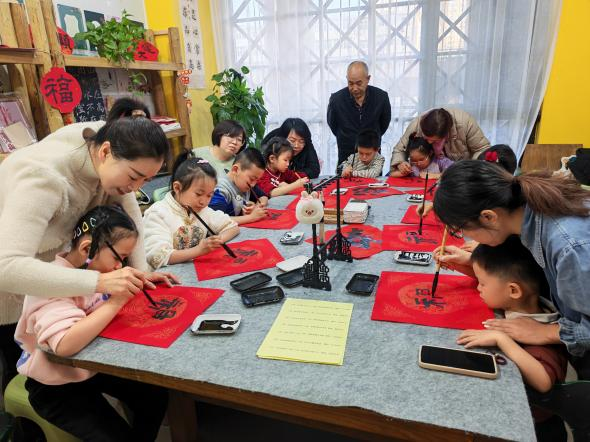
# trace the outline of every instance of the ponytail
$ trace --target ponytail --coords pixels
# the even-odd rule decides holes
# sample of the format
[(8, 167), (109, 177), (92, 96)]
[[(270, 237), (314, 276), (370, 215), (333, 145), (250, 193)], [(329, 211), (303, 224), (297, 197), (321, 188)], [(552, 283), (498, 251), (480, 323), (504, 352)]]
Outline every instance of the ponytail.
[(488, 209), (502, 208), (511, 212), (527, 204), (535, 213), (552, 216), (590, 216), (590, 208), (585, 205), (590, 195), (573, 180), (550, 176), (548, 172), (538, 172), (515, 177), (495, 164), (476, 160), (464, 160), (454, 164), (443, 173), (434, 200), (434, 210), (443, 223), (456, 228), (462, 228), (468, 224), (478, 226), (481, 212)]
[(107, 122), (119, 119), (125, 117), (144, 117), (150, 119), (151, 117), (150, 113), (146, 105), (142, 102), (136, 99), (129, 97), (123, 97), (116, 100), (107, 116)]
[(590, 208), (586, 204), (590, 198), (590, 193), (580, 187), (578, 182), (570, 178), (565, 178), (561, 176), (554, 176), (548, 171), (538, 171), (515, 177), (515, 180), (520, 188), (523, 196), (530, 208), (535, 212), (555, 217), (562, 216), (577, 216), (582, 217), (590, 215)]

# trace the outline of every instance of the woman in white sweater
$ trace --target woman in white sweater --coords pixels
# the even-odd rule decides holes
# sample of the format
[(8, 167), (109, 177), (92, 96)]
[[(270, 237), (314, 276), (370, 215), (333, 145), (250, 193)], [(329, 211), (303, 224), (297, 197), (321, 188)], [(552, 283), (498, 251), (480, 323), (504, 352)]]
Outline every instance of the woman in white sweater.
[[(153, 281), (168, 281), (173, 275), (144, 272), (147, 268), (141, 232), (136, 248), (130, 258), (130, 266), (104, 274), (89, 270), (62, 268), (50, 264), (54, 256), (68, 247), (76, 221), (91, 208), (100, 205), (119, 204), (133, 219), (137, 226), (142, 226), (141, 214), (133, 192), (159, 171), (169, 151), (167, 139), (158, 125), (145, 117), (112, 119), (108, 122), (77, 123), (62, 128), (35, 144), (12, 153), (0, 166), (0, 279), (0, 354), (5, 371), (14, 372), (19, 352), (13, 340), (14, 328), (21, 312), (23, 295), (46, 297), (65, 297), (87, 295), (98, 292), (121, 296), (137, 293), (145, 286), (151, 289)], [(4, 383), (10, 379), (4, 376)]]

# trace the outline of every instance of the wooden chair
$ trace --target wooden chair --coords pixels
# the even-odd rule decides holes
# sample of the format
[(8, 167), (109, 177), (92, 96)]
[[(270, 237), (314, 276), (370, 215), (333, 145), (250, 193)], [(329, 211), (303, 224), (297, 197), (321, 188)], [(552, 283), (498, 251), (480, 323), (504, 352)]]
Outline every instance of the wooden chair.
[(528, 172), (547, 169), (551, 171), (558, 170), (561, 166), (561, 158), (567, 156), (574, 155), (577, 148), (582, 147), (582, 144), (527, 144), (521, 162), (521, 172)]

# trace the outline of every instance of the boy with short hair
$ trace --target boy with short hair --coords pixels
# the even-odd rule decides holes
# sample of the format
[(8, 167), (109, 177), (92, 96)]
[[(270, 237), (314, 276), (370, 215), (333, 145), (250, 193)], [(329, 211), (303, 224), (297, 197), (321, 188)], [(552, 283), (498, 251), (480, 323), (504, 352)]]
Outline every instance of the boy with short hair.
[(231, 168), (226, 176), (219, 178), (215, 192), (208, 206), (215, 210), (220, 210), (227, 214), (238, 224), (244, 224), (257, 221), (266, 217), (267, 213), (266, 207), (268, 203), (268, 197), (256, 184), (263, 174), (265, 169), (265, 163), (262, 155), (257, 149), (249, 148), (244, 150), (237, 155)]
[[(490, 308), (504, 310), (505, 319), (527, 318), (543, 323), (556, 323), (560, 316), (549, 299), (549, 287), (543, 271), (537, 263), (528, 249), (523, 246), (518, 236), (514, 235), (507, 238), (503, 244), (493, 247), (487, 245), (479, 244), (472, 253), (473, 270), (478, 280), (478, 290), (483, 300)], [(456, 342), (468, 348), (475, 347), (498, 347), (519, 369), (526, 384), (542, 393), (549, 391), (555, 383), (564, 381), (567, 369), (567, 354), (564, 345), (527, 345), (519, 344), (504, 331), (494, 330), (465, 330), (459, 336)], [(533, 414), (536, 424), (550, 420), (551, 414), (533, 407)]]
[(379, 152), (381, 139), (380, 135), (374, 130), (367, 129), (360, 132), (357, 137), (357, 148), (356, 152), (349, 156), (341, 165), (342, 171), (341, 176), (346, 178), (351, 176), (356, 177), (374, 178), (381, 175), (383, 166), (385, 159)]

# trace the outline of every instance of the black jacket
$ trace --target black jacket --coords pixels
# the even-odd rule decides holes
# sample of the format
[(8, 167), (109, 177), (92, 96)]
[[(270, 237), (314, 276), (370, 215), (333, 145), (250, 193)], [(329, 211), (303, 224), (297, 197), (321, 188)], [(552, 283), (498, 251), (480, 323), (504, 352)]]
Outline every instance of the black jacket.
[(337, 139), (338, 151), (338, 164), (342, 163), (350, 154), (354, 153), (357, 135), (361, 129), (373, 129), (382, 135), (386, 132), (391, 120), (391, 108), (387, 92), (378, 88), (369, 85), (366, 92), (366, 97), (360, 109), (346, 87), (332, 94), (329, 101), (327, 116), (328, 125)]
[[(294, 156), (289, 167), (291, 170), (304, 172), (310, 179), (317, 178), (320, 173), (320, 166), (317, 154), (313, 145), (313, 143), (306, 143), (305, 147), (298, 155)], [(274, 136), (282, 136), (280, 132), (280, 128), (277, 128), (267, 134), (264, 138), (262, 142), (263, 145)]]

